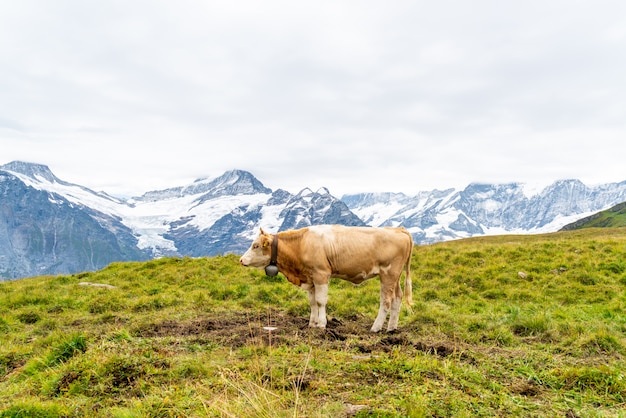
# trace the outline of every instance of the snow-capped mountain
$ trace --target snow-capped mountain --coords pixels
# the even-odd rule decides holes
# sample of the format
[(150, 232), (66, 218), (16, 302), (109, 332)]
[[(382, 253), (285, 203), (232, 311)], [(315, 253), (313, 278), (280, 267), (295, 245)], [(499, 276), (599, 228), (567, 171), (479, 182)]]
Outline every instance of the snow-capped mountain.
[(148, 192), (141, 196), (123, 199), (60, 180), (44, 165), (20, 162), (13, 162), (0, 167), (0, 280), (44, 274), (64, 274), (99, 269), (114, 261), (141, 260), (167, 255), (188, 256), (211, 256), (219, 254), (244, 252), (261, 227), (271, 232), (304, 227), (309, 225), (334, 223), (347, 225), (404, 226), (411, 232), (417, 244), (488, 234), (549, 232), (577, 219), (626, 201), (626, 182), (589, 187), (576, 180), (559, 181), (540, 191), (530, 191), (524, 184), (471, 184), (462, 190), (449, 189), (421, 192), (414, 196), (397, 193), (354, 194), (337, 199), (325, 188), (315, 191), (305, 188), (295, 195), (280, 189), (273, 191), (265, 186), (249, 172), (234, 169), (214, 179), (199, 179), (189, 185)]
[(341, 198), (352, 211), (372, 226), (405, 226), (412, 234), (417, 243), (427, 243), (479, 235), (490, 235), (508, 233), (531, 233), (552, 232), (575, 220), (604, 209), (626, 200), (626, 181), (589, 187), (577, 180), (560, 180), (542, 190), (531, 190), (522, 183), (498, 184), (471, 184), (459, 191), (452, 189), (441, 191), (422, 192), (415, 196), (387, 193), (346, 195)]
[[(38, 274), (56, 274), (98, 269), (113, 261), (146, 259), (165, 255), (208, 256), (232, 252), (243, 253), (261, 227), (271, 232), (322, 223), (337, 223), (347, 225), (365, 225), (348, 207), (325, 189), (314, 192), (306, 188), (296, 195), (280, 189), (275, 191), (265, 187), (249, 172), (233, 170), (215, 179), (200, 179), (189, 185), (146, 193), (142, 196), (125, 200), (60, 180), (44, 165), (19, 162), (13, 162), (0, 167), (0, 191), (2, 198), (0, 216), (0, 278), (12, 278)], [(73, 252), (66, 256), (77, 258), (77, 253), (86, 254), (84, 261), (60, 262), (57, 242), (73, 241), (77, 236), (82, 239)], [(112, 239), (120, 250), (106, 249), (106, 257), (93, 252)], [(86, 220), (81, 230), (75, 230), (78, 214)], [(23, 215), (30, 212), (47, 215), (37, 217)], [(62, 238), (58, 234), (60, 228), (67, 232)], [(36, 237), (44, 237), (45, 242), (42, 246)]]
[[(14, 278), (35, 275), (94, 270), (115, 261), (140, 260), (149, 258), (137, 247), (137, 240), (130, 229), (109, 209), (120, 205), (120, 201), (105, 195), (92, 192), (85, 188), (60, 181), (44, 166), (19, 163), (11, 163), (0, 168), (0, 279)], [(32, 187), (33, 183), (42, 187)], [(100, 211), (96, 207), (105, 209)]]

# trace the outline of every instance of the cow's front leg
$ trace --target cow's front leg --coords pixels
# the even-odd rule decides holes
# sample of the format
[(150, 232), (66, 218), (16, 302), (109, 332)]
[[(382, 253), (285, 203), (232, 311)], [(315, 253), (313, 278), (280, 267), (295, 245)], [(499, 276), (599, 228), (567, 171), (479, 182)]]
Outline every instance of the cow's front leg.
[(322, 328), (326, 328), (327, 320), (326, 311), (326, 307), (328, 299), (328, 284), (323, 284), (321, 285), (315, 285), (315, 300), (317, 307), (318, 314), (317, 327)]
[(309, 327), (316, 327), (318, 320), (318, 306), (315, 299), (315, 288), (312, 284), (306, 283), (302, 284), (302, 288), (308, 292), (308, 297), (310, 305), (310, 309), (311, 311), (310, 316)]
[(308, 296), (311, 308), (311, 312), (309, 326), (314, 327), (325, 328), (327, 323), (326, 314), (326, 306), (328, 298), (328, 285), (315, 285), (307, 283), (302, 285), (303, 288), (308, 291)]

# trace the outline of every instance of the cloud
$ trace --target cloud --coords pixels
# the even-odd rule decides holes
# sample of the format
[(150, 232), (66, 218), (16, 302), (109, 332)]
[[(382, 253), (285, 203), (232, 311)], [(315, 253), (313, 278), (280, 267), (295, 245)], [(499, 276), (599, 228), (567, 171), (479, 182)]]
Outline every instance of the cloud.
[(300, 188), (326, 186), (335, 194), (374, 190), (415, 192), (434, 188), (459, 187), (473, 181), (552, 181), (567, 176), (595, 182), (622, 181), (626, 176), (617, 141), (626, 132), (626, 82), (622, 79), (626, 69), (626, 3), (615, 1), (584, 2), (534, 1), (513, 4), (493, 1), (392, 2), (356, 1), (287, 2), (163, 1), (103, 2), (23, 0), (0, 5), (0, 139), (4, 158), (33, 160), (49, 165), (62, 178), (113, 193), (134, 194), (238, 168), (250, 170), (269, 186), (297, 192)]

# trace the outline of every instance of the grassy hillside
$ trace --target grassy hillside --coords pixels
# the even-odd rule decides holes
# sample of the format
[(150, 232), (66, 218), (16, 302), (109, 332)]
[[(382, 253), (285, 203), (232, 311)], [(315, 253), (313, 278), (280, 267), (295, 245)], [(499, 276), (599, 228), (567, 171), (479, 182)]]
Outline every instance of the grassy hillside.
[(563, 231), (587, 228), (607, 228), (626, 227), (626, 201), (613, 207), (581, 219), (562, 228)]
[[(413, 417), (484, 416), (626, 416), (626, 229), (589, 229), (537, 236), (504, 236), (470, 239), (414, 248), (413, 265), (414, 311), (402, 310), (399, 333), (369, 334), (378, 306), (379, 282), (375, 279), (357, 287), (335, 279), (330, 290), (328, 331), (307, 329), (309, 309), (306, 294), (279, 276), (269, 279), (261, 271), (240, 267), (234, 255), (204, 259), (170, 258), (140, 263), (115, 263), (100, 271), (69, 276), (39, 277), (0, 284), (0, 417), (179, 417), (236, 417), (409, 416)], [(111, 285), (115, 288), (79, 285), (83, 282)]]

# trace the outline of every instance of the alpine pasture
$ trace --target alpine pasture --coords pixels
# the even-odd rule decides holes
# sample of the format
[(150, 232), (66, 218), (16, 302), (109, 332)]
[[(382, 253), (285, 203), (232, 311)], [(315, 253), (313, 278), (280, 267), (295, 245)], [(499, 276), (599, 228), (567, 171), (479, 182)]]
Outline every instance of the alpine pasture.
[(379, 280), (373, 279), (357, 287), (338, 279), (330, 282), (327, 330), (308, 329), (309, 303), (305, 292), (280, 276), (269, 278), (261, 270), (240, 267), (237, 254), (210, 258), (166, 258), (143, 262), (114, 263), (100, 271), (73, 275), (38, 277), (0, 283), (0, 417), (341, 417), (556, 416), (567, 417), (626, 417), (626, 228), (590, 229), (542, 235), (513, 235), (475, 238), (414, 247), (411, 265), (414, 303), (412, 311), (402, 308), (397, 333), (371, 333), (369, 329), (378, 309)]

